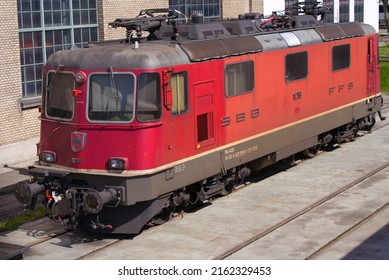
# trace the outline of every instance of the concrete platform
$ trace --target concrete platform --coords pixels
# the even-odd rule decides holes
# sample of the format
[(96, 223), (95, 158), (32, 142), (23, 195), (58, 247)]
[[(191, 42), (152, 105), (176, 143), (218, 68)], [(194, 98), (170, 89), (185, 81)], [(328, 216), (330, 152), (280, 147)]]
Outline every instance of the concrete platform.
[(28, 249), (25, 247), (21, 246), (12, 244), (4, 243), (0, 242), (0, 260), (11, 260), (22, 259), (23, 257), (23, 253)]

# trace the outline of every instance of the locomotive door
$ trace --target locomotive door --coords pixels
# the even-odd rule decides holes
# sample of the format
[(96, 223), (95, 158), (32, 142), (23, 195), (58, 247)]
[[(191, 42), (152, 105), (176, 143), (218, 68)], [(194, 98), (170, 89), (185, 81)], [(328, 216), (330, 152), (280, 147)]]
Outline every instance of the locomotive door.
[(377, 64), (376, 49), (376, 42), (375, 38), (369, 38), (368, 41), (368, 55), (367, 62), (368, 66), (367, 83), (367, 95), (369, 96), (374, 94), (376, 89), (376, 77), (375, 73), (377, 68), (376, 62)]
[(215, 144), (215, 140), (214, 107), (214, 82), (212, 81), (194, 85), (194, 101), (195, 123), (195, 137), (196, 149), (200, 149)]

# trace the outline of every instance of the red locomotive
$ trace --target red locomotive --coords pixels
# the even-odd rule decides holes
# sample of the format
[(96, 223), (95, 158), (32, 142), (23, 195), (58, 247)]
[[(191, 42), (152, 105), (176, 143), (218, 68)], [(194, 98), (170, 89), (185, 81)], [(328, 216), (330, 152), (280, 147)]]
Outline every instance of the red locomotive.
[(85, 48), (61, 51), (50, 56), (44, 69), (41, 118), (41, 136), (38, 145), (39, 162), (29, 170), (33, 180), (20, 183), (16, 191), (17, 198), (24, 204), (35, 204), (37, 194), (44, 193), (48, 216), (56, 221), (91, 232), (138, 233), (147, 224), (158, 224), (167, 220), (175, 208), (206, 200), (216, 195), (229, 193), (247, 175), (302, 151), (312, 157), (322, 145), (353, 137), (359, 129), (369, 130), (375, 122), (375, 113), (381, 109), (380, 75), (377, 57), (378, 37), (373, 27), (362, 23), (322, 24), (310, 15), (295, 16), (275, 15), (265, 22), (256, 14), (250, 14), (235, 20), (205, 23), (200, 15), (193, 16), (191, 23), (182, 23), (177, 19), (178, 13), (172, 9), (143, 10), (137, 18), (115, 20), (110, 27), (126, 27), (126, 39), (92, 44)]

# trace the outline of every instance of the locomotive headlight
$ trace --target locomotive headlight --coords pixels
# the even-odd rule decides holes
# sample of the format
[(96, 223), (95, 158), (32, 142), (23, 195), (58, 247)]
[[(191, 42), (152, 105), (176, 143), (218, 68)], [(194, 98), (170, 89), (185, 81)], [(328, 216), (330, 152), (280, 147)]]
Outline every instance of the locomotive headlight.
[(83, 72), (76, 72), (78, 73), (74, 74), (74, 79), (76, 82), (76, 83), (80, 85), (84, 83), (86, 79), (86, 74)]
[(39, 158), (42, 161), (50, 163), (54, 163), (56, 160), (56, 154), (54, 152), (48, 151), (44, 151), (40, 153)]
[(117, 170), (125, 170), (127, 165), (127, 158), (109, 158), (108, 163), (108, 169)]

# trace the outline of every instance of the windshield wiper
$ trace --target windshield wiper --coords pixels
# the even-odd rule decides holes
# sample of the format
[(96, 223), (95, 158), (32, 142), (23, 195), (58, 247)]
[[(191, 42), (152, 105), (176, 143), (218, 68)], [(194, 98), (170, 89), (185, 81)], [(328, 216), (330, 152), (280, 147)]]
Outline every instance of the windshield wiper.
[(63, 64), (59, 64), (53, 76), (50, 80), (47, 85), (47, 90), (50, 91), (51, 87), (51, 83), (52, 83), (54, 79), (57, 74), (64, 66)]
[(113, 68), (111, 65), (109, 69), (110, 73), (110, 78), (112, 93), (113, 98), (118, 99), (118, 90), (115, 83)]

